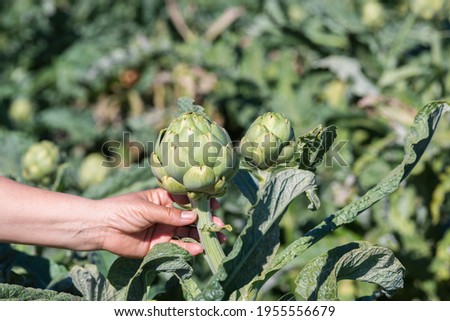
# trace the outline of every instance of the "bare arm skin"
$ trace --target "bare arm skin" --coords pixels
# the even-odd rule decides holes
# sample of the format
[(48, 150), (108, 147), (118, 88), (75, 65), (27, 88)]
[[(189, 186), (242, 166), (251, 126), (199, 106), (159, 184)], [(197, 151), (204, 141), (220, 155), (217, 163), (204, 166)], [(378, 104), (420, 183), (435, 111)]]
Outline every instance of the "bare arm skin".
[[(196, 212), (178, 210), (170, 206), (175, 198), (162, 189), (154, 189), (101, 200), (92, 200), (78, 196), (44, 190), (21, 184), (0, 176), (0, 242), (21, 243), (88, 251), (102, 249), (110, 251), (119, 255), (131, 257), (144, 257), (153, 245), (162, 242), (172, 242), (186, 249), (194, 256), (204, 251), (199, 244), (180, 241), (184, 237), (197, 237), (195, 228), (191, 226), (196, 220)], [(216, 209), (219, 205), (215, 200), (212, 204)], [(222, 226), (221, 220), (216, 218), (216, 223)]]

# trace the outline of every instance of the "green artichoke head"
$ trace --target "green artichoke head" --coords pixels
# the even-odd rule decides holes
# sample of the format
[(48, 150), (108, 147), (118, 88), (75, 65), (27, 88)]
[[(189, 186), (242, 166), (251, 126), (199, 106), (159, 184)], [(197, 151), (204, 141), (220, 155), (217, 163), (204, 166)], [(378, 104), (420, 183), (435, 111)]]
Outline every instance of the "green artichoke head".
[(296, 151), (296, 144), (294, 131), (289, 120), (279, 113), (273, 112), (269, 112), (260, 116), (253, 122), (240, 142), (240, 153), (250, 165), (265, 170), (275, 165), (289, 162), (294, 158)]
[(56, 145), (49, 141), (43, 141), (32, 145), (26, 152), (22, 158), (21, 164), (22, 166), (22, 176), (26, 179), (32, 181), (38, 182), (42, 182), (55, 172), (58, 166), (59, 158), (59, 150)]
[(34, 110), (31, 101), (25, 98), (17, 98), (11, 104), (9, 109), (8, 114), (13, 123), (20, 126), (26, 125), (31, 123), (33, 119), (34, 114)]
[(239, 168), (239, 159), (232, 146), (232, 142), (226, 130), (201, 113), (193, 112), (184, 112), (167, 127), (160, 132), (153, 151), (150, 157), (151, 168), (154, 175), (158, 180), (161, 187), (174, 195), (187, 195), (193, 199), (201, 195), (216, 196), (222, 195), (226, 189), (227, 183), (236, 173)]

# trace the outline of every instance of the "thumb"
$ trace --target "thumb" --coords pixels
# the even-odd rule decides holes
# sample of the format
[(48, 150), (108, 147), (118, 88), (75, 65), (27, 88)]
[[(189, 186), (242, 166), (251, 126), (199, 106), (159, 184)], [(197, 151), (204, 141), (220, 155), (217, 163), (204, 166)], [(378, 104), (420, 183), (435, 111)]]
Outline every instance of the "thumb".
[(157, 205), (153, 203), (149, 203), (149, 210), (144, 214), (147, 220), (152, 223), (157, 223), (175, 226), (183, 226), (188, 225), (194, 223), (197, 218), (197, 215), (195, 211), (182, 211), (172, 207), (168, 207)]

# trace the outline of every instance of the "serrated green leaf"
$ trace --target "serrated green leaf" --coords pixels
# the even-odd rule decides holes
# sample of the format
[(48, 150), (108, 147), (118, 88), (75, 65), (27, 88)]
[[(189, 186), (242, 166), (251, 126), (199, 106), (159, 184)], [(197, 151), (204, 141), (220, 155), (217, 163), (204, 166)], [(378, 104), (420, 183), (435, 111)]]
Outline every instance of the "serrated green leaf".
[(0, 301), (79, 301), (83, 299), (80, 297), (65, 293), (59, 293), (55, 291), (49, 290), (45, 290), (32, 288), (28, 288), (17, 285), (4, 284), (0, 284)]
[(118, 257), (113, 263), (110, 268), (108, 272), (107, 278), (110, 283), (114, 286), (116, 290), (122, 290), (128, 285), (130, 281), (140, 268), (143, 259), (135, 259), (122, 257)]
[(258, 198), (257, 194), (258, 190), (258, 187), (256, 183), (253, 178), (248, 171), (240, 169), (236, 175), (234, 176), (233, 181), (238, 187), (244, 196), (248, 199), (251, 204), (255, 204), (257, 202)]
[(70, 272), (70, 276), (73, 282), (76, 287), (83, 295), (84, 299), (91, 301), (100, 301), (109, 300), (115, 296), (116, 292), (114, 288), (110, 283), (98, 270), (96, 266), (91, 264), (88, 264), (83, 267), (79, 266), (74, 266)]
[(10, 282), (9, 279), (11, 270), (15, 267), (19, 267), (25, 271), (27, 275), (26, 280), (26, 285), (29, 285), (41, 288), (46, 288), (52, 280), (50, 270), (52, 263), (51, 261), (43, 257), (28, 254), (14, 249), (7, 244), (0, 244), (0, 282)]
[(170, 272), (175, 274), (181, 283), (186, 298), (193, 298), (199, 291), (193, 280), (190, 280), (194, 269), (187, 263), (193, 259), (187, 251), (172, 243), (161, 243), (153, 246), (150, 252), (141, 260), (120, 258), (114, 262), (108, 274), (108, 278), (113, 285), (120, 290), (119, 299), (136, 301), (146, 299), (147, 289), (157, 272)]
[(88, 254), (89, 259), (89, 263), (90, 262), (96, 265), (99, 272), (106, 276), (110, 268), (113, 263), (118, 257), (118, 256), (110, 252), (106, 251), (93, 251)]
[[(279, 243), (279, 223), (289, 204), (293, 199), (306, 191), (315, 188), (315, 177), (312, 172), (296, 169), (289, 169), (271, 174), (259, 194), (257, 203), (250, 210), (247, 225), (237, 239), (231, 252), (224, 260), (218, 273), (212, 277), (203, 293), (196, 299), (221, 300), (223, 295), (227, 298), (231, 293), (244, 287), (255, 277), (259, 274), (277, 250)], [(241, 289), (242, 299), (248, 299), (248, 289)], [(250, 190), (247, 194), (252, 196), (255, 192)]]
[(201, 291), (197, 284), (192, 278), (179, 278), (180, 283), (182, 287), (184, 299), (188, 301), (190, 301), (194, 300), (197, 296), (201, 294)]
[(394, 169), (374, 187), (357, 200), (331, 215), (318, 225), (296, 241), (290, 244), (287, 248), (276, 255), (274, 259), (261, 275), (254, 282), (254, 291), (258, 291), (261, 287), (272, 275), (331, 232), (343, 225), (353, 222), (359, 214), (387, 195), (393, 193), (398, 187), (402, 180), (406, 178), (420, 159), (429, 143), (443, 113), (450, 109), (449, 105), (445, 102), (431, 102), (420, 109), (405, 139), (405, 154), (402, 162)]
[(338, 300), (337, 283), (341, 280), (355, 280), (368, 282), (376, 284), (382, 287), (382, 292), (390, 297), (399, 289), (403, 287), (403, 280), (405, 270), (403, 266), (395, 257), (391, 250), (385, 248), (372, 245), (367, 242), (353, 242), (351, 243), (337, 247), (327, 252), (316, 258), (306, 265), (297, 277), (295, 282), (297, 286), (296, 292), (306, 300)]
[(315, 171), (317, 166), (321, 164), (325, 155), (331, 147), (336, 137), (337, 126), (329, 126), (324, 128), (320, 125), (310, 132), (298, 138), (298, 150), (300, 151), (300, 155), (299, 168), (312, 171)]

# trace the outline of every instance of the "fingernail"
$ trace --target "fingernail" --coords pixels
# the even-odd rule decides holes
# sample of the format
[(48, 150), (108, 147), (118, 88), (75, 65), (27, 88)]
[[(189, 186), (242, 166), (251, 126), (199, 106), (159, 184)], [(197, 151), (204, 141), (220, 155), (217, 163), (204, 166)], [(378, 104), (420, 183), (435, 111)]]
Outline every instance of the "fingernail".
[(181, 217), (182, 219), (191, 220), (195, 218), (196, 216), (196, 212), (192, 211), (182, 211), (181, 213)]

